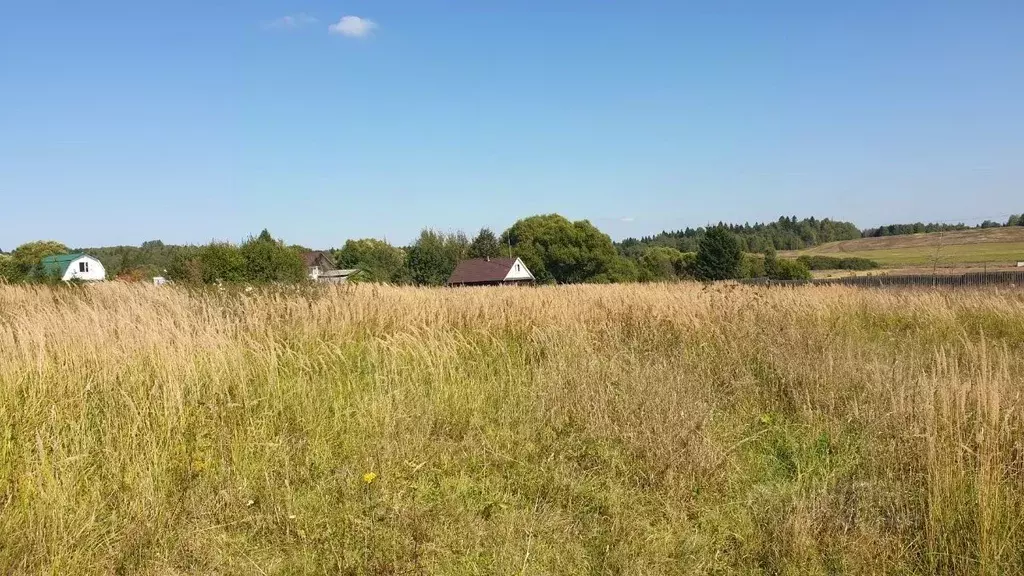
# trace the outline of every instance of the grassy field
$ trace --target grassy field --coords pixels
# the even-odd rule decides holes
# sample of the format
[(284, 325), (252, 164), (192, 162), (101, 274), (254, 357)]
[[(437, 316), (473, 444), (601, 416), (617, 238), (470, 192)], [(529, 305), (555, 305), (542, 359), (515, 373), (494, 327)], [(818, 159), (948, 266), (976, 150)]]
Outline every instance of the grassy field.
[(346, 289), (199, 293), (111, 283), (77, 289), (0, 286), (0, 573), (13, 574), (1008, 574), (1024, 572), (1024, 293), (891, 291), (829, 287), (778, 289), (680, 284), (443, 290), (362, 286)]
[(972, 264), (1012, 265), (1019, 261), (1024, 261), (1024, 227), (1006, 227), (1002, 228), (976, 229), (952, 232), (869, 238), (829, 243), (805, 250), (780, 252), (782, 256), (794, 258), (803, 254), (859, 257), (871, 259), (887, 267), (959, 267)]

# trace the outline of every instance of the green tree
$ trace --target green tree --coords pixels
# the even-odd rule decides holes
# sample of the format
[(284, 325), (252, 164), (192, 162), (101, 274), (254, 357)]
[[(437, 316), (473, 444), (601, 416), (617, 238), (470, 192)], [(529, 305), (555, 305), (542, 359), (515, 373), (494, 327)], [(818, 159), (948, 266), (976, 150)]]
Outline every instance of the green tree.
[(497, 258), (505, 255), (499, 240), (491, 230), (487, 228), (482, 228), (470, 244), (468, 250), (468, 258)]
[[(246, 280), (246, 260), (237, 246), (224, 242), (212, 242), (198, 250), (193, 266), (198, 265), (198, 275), (201, 281), (208, 284), (220, 281), (227, 282), (238, 282)], [(192, 275), (196, 271), (190, 271)]]
[(697, 278), (707, 281), (731, 279), (739, 277), (742, 254), (738, 239), (722, 224), (709, 228), (699, 243), (695, 265)]
[(640, 279), (647, 281), (662, 281), (675, 279), (685, 274), (684, 254), (677, 249), (665, 246), (655, 246), (644, 249), (638, 261), (640, 272)]
[(1022, 218), (1022, 215), (1016, 214), (1011, 214), (1005, 226), (1013, 226), (1024, 225), (1024, 218)]
[(59, 242), (48, 240), (43, 241), (36, 241), (23, 244), (13, 250), (11, 256), (13, 264), (11, 273), (13, 281), (28, 279), (44, 279), (45, 275), (41, 262), (45, 257), (69, 252), (67, 246)]
[(428, 229), (424, 229), (417, 240), (409, 249), (409, 267), (412, 280), (418, 285), (439, 286), (445, 284), (460, 260), (465, 258), (468, 251), (468, 240), (462, 232), (447, 234)]
[(608, 280), (614, 278), (621, 278), (628, 270), (629, 264), (623, 264), (610, 238), (586, 220), (572, 222), (556, 213), (529, 217), (518, 221), (503, 234), (503, 241), (512, 245), (515, 255), (519, 256), (540, 282), (576, 283)]
[(291, 283), (300, 282), (306, 278), (306, 268), (301, 258), (295, 251), (290, 249), (281, 241), (275, 240), (265, 228), (256, 238), (251, 237), (237, 250), (244, 262), (244, 280), (260, 283), (280, 282)]
[(384, 241), (376, 239), (348, 240), (341, 250), (337, 251), (335, 255), (336, 263), (343, 268), (358, 268), (361, 272), (352, 279), (360, 281), (403, 284), (411, 281), (406, 252), (402, 248), (395, 247)]
[(21, 275), (11, 256), (7, 254), (0, 254), (0, 281), (13, 282), (19, 281), (21, 279)]
[(191, 284), (198, 284), (203, 283), (203, 267), (199, 257), (202, 248), (194, 246), (184, 246), (176, 250), (167, 268), (167, 277), (177, 282)]

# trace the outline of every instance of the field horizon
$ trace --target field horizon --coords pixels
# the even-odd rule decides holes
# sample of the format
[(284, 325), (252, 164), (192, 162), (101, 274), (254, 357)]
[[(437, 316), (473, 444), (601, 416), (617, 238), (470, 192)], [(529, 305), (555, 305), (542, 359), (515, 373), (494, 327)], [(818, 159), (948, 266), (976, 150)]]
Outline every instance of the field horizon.
[(1010, 226), (990, 228), (864, 238), (832, 242), (801, 250), (780, 251), (778, 255), (789, 258), (796, 258), (803, 255), (812, 255), (868, 258), (887, 268), (919, 268), (935, 266), (941, 268), (962, 268), (987, 264), (1006, 267), (1014, 266), (1017, 261), (1024, 261), (1024, 227)]
[(1019, 291), (862, 290), (831, 285), (779, 289), (694, 283), (443, 289), (381, 286), (186, 289), (113, 283), (75, 287), (0, 285), (0, 570), (20, 574), (804, 574), (889, 573), (1004, 574), (1024, 571), (1024, 403), (1020, 359), (1024, 353), (1024, 295)]

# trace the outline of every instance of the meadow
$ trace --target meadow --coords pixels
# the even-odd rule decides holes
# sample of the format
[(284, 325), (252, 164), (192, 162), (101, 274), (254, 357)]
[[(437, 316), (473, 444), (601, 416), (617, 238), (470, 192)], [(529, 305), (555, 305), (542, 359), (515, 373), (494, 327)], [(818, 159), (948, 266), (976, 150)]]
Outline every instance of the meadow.
[(430, 289), (375, 286), (194, 291), (107, 282), (85, 287), (0, 286), (0, 573), (13, 574), (1006, 574), (1024, 572), (1024, 297), (1019, 291), (886, 291), (824, 286), (774, 289), (725, 285), (672, 284), (470, 289)]
[(1018, 261), (1024, 261), (1024, 227), (982, 228), (948, 232), (865, 238), (828, 243), (804, 250), (779, 252), (781, 256), (793, 258), (803, 255), (816, 255), (866, 258), (877, 262), (883, 266), (894, 268), (920, 268), (930, 270), (934, 267), (945, 268), (978, 265), (1012, 266)]

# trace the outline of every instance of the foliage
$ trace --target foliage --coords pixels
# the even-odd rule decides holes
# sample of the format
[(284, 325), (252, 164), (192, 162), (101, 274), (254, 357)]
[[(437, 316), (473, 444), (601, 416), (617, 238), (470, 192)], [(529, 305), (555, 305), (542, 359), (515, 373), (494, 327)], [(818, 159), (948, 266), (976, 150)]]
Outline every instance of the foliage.
[(809, 280), (813, 278), (808, 267), (800, 261), (788, 259), (779, 259), (773, 254), (766, 254), (764, 261), (765, 277), (776, 280)]
[(409, 267), (411, 278), (417, 285), (434, 286), (441, 286), (445, 284), (460, 260), (464, 259), (468, 251), (469, 242), (463, 233), (444, 233), (429, 229), (424, 229), (417, 240), (408, 250)]
[(743, 253), (740, 260), (739, 270), (735, 278), (762, 278), (766, 276), (766, 263), (764, 257), (757, 254)]
[(880, 265), (876, 262), (867, 258), (851, 257), (838, 257), (818, 255), (801, 255), (796, 259), (810, 270), (866, 270), (877, 269)]
[[(855, 239), (861, 237), (861, 232), (854, 224), (826, 219), (807, 218), (799, 221), (794, 217), (781, 217), (775, 222), (738, 225), (719, 223), (718, 227), (724, 227), (736, 237), (742, 252), (760, 253), (770, 247), (781, 250), (800, 249), (834, 241)], [(628, 255), (648, 246), (668, 246), (684, 252), (693, 252), (697, 250), (700, 241), (706, 232), (707, 228), (687, 228), (683, 230), (671, 232), (663, 232), (655, 236), (638, 239), (632, 238), (624, 240), (618, 247)]]
[(405, 251), (381, 240), (368, 238), (356, 240), (347, 240), (343, 248), (335, 252), (334, 257), (336, 264), (342, 268), (358, 268), (361, 272), (354, 278), (359, 281), (401, 284), (409, 283), (411, 279)]
[(0, 254), (0, 281), (11, 282), (20, 281), (22, 277), (21, 273), (14, 261), (13, 257), (7, 254)]
[(510, 243), (516, 256), (520, 257), (539, 282), (573, 283), (610, 281), (615, 278), (630, 280), (631, 265), (621, 262), (614, 245), (609, 237), (601, 232), (588, 221), (584, 220), (573, 222), (557, 214), (534, 216), (519, 220), (503, 234), (503, 243)]
[[(945, 223), (926, 223), (918, 222), (911, 224), (893, 224), (866, 229), (862, 233), (863, 237), (878, 237), (928, 233), (966, 230), (973, 228), (964, 223), (949, 224)], [(990, 220), (985, 220), (973, 227), (977, 229), (1002, 227), (1000, 223)], [(1021, 225), (1021, 215), (1011, 215), (1005, 226)]]
[(673, 248), (662, 246), (655, 246), (644, 249), (638, 261), (639, 267), (639, 278), (643, 281), (662, 281), (676, 279), (686, 275), (683, 253)]
[(482, 228), (470, 244), (468, 250), (467, 256), (470, 258), (496, 258), (506, 256), (506, 250), (504, 250), (497, 236), (488, 228)]
[(1006, 226), (1024, 226), (1024, 215), (1018, 214), (1012, 214), (1008, 219)]
[(265, 283), (274, 282), (295, 283), (303, 281), (307, 275), (304, 263), (296, 251), (289, 248), (281, 241), (275, 240), (265, 228), (256, 239), (251, 237), (241, 245), (238, 251), (244, 261), (244, 280), (256, 283)]
[(14, 249), (10, 255), (11, 261), (6, 266), (5, 276), (11, 283), (23, 280), (38, 281), (47, 281), (52, 280), (43, 268), (41, 263), (43, 258), (54, 255), (65, 254), (69, 252), (68, 247), (59, 242), (50, 240), (27, 242)]
[(697, 278), (706, 281), (732, 279), (740, 277), (742, 253), (738, 239), (726, 226), (720, 225), (708, 230), (701, 239), (698, 248), (695, 265), (695, 274)]
[(167, 245), (159, 240), (144, 241), (140, 246), (116, 246), (108, 247), (76, 248), (74, 252), (83, 252), (95, 257), (101, 261), (110, 277), (120, 277), (125, 275), (153, 277), (169, 274), (169, 270), (180, 252), (187, 252), (187, 247), (171, 245)]
[(224, 242), (212, 242), (200, 249), (197, 255), (198, 262), (201, 268), (201, 277), (203, 282), (208, 284), (219, 282), (238, 282), (246, 280), (246, 260), (238, 247), (232, 244)]

